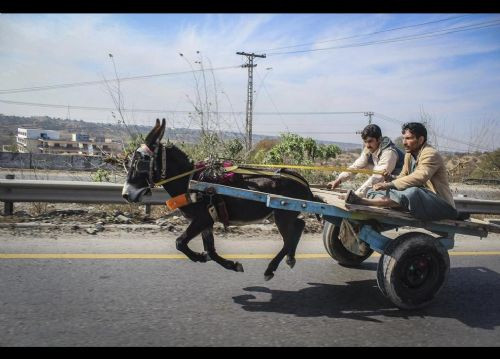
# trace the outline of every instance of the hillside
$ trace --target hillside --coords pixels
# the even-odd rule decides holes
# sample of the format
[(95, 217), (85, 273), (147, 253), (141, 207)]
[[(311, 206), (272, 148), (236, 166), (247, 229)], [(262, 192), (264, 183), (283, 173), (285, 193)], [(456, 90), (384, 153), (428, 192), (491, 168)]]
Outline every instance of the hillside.
[[(70, 132), (79, 132), (88, 134), (92, 137), (99, 135), (109, 138), (127, 140), (130, 136), (126, 127), (120, 124), (87, 122), (82, 120), (72, 120), (56, 118), (52, 118), (47, 116), (35, 116), (29, 117), (11, 116), (0, 114), (0, 146), (13, 144), (17, 133), (17, 128), (40, 128)], [(194, 143), (198, 142), (200, 134), (200, 130), (183, 128), (169, 128), (166, 132), (166, 136), (173, 141), (180, 141), (190, 143)], [(329, 141), (318, 141), (327, 144), (336, 144), (343, 150), (348, 150), (361, 148), (360, 144)], [(131, 133), (138, 133), (147, 134), (152, 128), (148, 126), (136, 125), (128, 126)], [(253, 135), (253, 143), (257, 143), (262, 140), (276, 138), (276, 136), (271, 136)], [(239, 135), (231, 132), (225, 132), (224, 135), (228, 138), (233, 138)]]

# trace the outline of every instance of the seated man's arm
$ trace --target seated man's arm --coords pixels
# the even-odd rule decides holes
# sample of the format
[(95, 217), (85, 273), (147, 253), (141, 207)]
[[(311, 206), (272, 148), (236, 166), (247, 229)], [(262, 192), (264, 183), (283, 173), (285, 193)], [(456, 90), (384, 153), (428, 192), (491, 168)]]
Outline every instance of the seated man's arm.
[(392, 185), (398, 190), (403, 190), (410, 187), (420, 187), (425, 185), (428, 180), (435, 174), (439, 167), (444, 166), (444, 164), (441, 158), (437, 152), (424, 156), (422, 155), (417, 166), (414, 171), (410, 174), (403, 176), (400, 175), (398, 178), (392, 181)]
[[(391, 150), (387, 150), (382, 152), (381, 156), (376, 166), (373, 167), (373, 171), (382, 171), (390, 174), (393, 172), (398, 160), (398, 156), (396, 152)], [(369, 189), (371, 189), (374, 184), (384, 181), (384, 175), (372, 174), (363, 184), (356, 192), (357, 195), (365, 197)]]
[[(346, 171), (339, 174), (336, 180), (331, 182), (327, 184), (327, 187), (332, 189), (336, 187), (341, 183), (345, 182), (353, 177), (355, 174), (351, 172)], [(368, 165), (368, 156), (362, 151), (361, 156), (356, 159), (354, 163), (347, 168), (354, 169), (362, 169), (367, 167)]]

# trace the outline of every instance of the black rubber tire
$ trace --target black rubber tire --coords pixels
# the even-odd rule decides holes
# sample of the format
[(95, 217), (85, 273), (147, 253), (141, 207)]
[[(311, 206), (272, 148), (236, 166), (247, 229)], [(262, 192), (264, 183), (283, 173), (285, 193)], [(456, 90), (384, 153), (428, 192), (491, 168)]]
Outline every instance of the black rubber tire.
[(406, 238), (404, 234), (395, 239), (390, 241), (385, 248), (384, 251), (379, 260), (377, 270), (377, 284), (379, 288), (383, 295), (387, 297), (388, 296), (387, 292), (385, 288), (384, 275), (384, 271), (382, 267), (383, 265), (385, 253), (392, 253), (392, 250), (393, 252), (395, 246), (399, 243), (398, 240), (399, 238), (401, 242), (403, 240)]
[(402, 235), (393, 240), (385, 249), (379, 261), (377, 272), (377, 282), (380, 290), (386, 296), (398, 307), (402, 309), (418, 309), (426, 306), (434, 300), (447, 281), (450, 265), (448, 251), (438, 243), (438, 239), (426, 234), (418, 232), (410, 232)]
[(369, 257), (370, 257), (373, 252), (367, 245), (363, 243), (366, 254), (361, 256), (357, 254), (351, 252), (346, 249), (338, 237), (340, 229), (340, 226), (334, 224), (330, 222), (325, 222), (323, 230), (323, 242), (327, 253), (341, 265), (346, 266), (357, 266)]

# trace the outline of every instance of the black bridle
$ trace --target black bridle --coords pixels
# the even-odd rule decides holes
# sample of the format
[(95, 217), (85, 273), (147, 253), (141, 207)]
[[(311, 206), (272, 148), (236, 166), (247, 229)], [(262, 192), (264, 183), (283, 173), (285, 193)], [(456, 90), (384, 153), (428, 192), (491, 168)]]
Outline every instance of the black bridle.
[(128, 180), (130, 180), (133, 175), (145, 174), (148, 185), (151, 188), (155, 187), (154, 175), (157, 171), (156, 160), (157, 159), (161, 148), (162, 154), (161, 179), (166, 178), (166, 148), (158, 141), (157, 141), (154, 152), (145, 144), (142, 144), (133, 154), (128, 172)]

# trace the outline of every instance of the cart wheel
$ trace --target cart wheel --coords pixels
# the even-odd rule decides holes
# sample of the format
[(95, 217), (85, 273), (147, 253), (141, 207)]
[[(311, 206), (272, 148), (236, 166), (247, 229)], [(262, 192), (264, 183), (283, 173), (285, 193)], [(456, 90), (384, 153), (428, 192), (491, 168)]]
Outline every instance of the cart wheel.
[(377, 281), (381, 292), (385, 295), (398, 307), (404, 309), (416, 309), (424, 307), (433, 301), (446, 282), (449, 272), (450, 262), (447, 250), (439, 244), (436, 238), (420, 232), (410, 232), (402, 235), (393, 240), (386, 248), (379, 261), (377, 272)]
[(388, 295), (385, 286), (384, 275), (384, 271), (383, 267), (384, 259), (389, 256), (384, 255), (387, 253), (392, 253), (392, 252), (397, 244), (401, 242), (397, 240), (399, 239), (401, 240), (408, 237), (402, 237), (406, 235), (404, 234), (395, 239), (390, 241), (386, 246), (384, 249), (384, 253), (381, 256), (378, 263), (377, 272), (377, 284), (379, 288), (383, 295), (387, 297)]
[(354, 253), (345, 248), (338, 236), (340, 231), (340, 226), (334, 224), (326, 221), (323, 231), (323, 242), (328, 254), (341, 265), (348, 266), (357, 266), (370, 256), (374, 252), (368, 245), (363, 242), (360, 246), (360, 253)]

